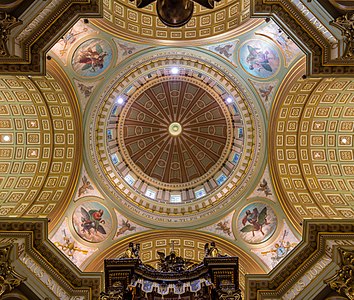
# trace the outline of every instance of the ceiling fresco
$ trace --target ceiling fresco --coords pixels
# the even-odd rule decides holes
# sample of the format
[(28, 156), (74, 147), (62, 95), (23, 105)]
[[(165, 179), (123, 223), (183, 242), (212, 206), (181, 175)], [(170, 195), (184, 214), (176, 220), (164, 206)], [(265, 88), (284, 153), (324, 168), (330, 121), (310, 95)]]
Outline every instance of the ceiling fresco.
[[(147, 44), (143, 45), (113, 37), (95, 25), (97, 21), (86, 23), (81, 19), (48, 54), (65, 72), (76, 92), (82, 114), (84, 135), (83, 164), (76, 191), (68, 208), (62, 215), (61, 221), (51, 225), (50, 239), (75, 264), (82, 270), (96, 271), (102, 269), (102, 257), (119, 256), (124, 250), (128, 241), (143, 242), (142, 260), (154, 265), (156, 248), (166, 252), (170, 251), (171, 241), (176, 241), (175, 246), (192, 260), (198, 261), (203, 254), (203, 238), (227, 241), (238, 256), (250, 255), (260, 273), (270, 271), (299, 243), (300, 237), (285, 213), (278, 198), (267, 163), (267, 126), (277, 89), (288, 72), (303, 55), (291, 40), (273, 23), (263, 23), (258, 27), (235, 38), (221, 43), (188, 48), (160, 47)], [(188, 237), (193, 231), (202, 237), (194, 247)], [(241, 260), (242, 275), (251, 272), (251, 268)], [(168, 238), (162, 238), (166, 228), (174, 229), (168, 232)], [(220, 250), (228, 254), (233, 253), (229, 247)], [(180, 249), (178, 243), (184, 243)]]
[[(87, 132), (86, 136), (90, 144), (88, 157), (92, 158), (91, 168), (98, 173), (105, 192), (113, 197), (127, 213), (140, 222), (149, 223), (154, 226), (175, 226), (174, 222), (184, 222), (186, 227), (210, 220), (212, 213), (222, 213), (220, 204), (231, 206), (231, 196), (237, 194), (241, 196), (252, 182), (247, 175), (256, 172), (260, 167), (260, 151), (264, 151), (264, 145), (260, 144), (265, 135), (262, 126), (254, 116), (262, 114), (261, 108), (248, 100), (247, 91), (243, 91), (233, 82), (236, 78), (223, 76), (218, 65), (212, 65), (207, 61), (212, 61), (205, 52), (201, 54), (198, 50), (155, 49), (141, 53), (138, 59), (131, 59), (128, 65), (115, 75), (111, 86), (106, 86), (97, 103), (92, 105), (87, 122), (98, 126), (95, 130)], [(181, 97), (177, 97), (179, 90), (172, 86), (165, 89), (174, 89), (167, 99), (158, 89), (162, 83), (171, 81), (186, 87)], [(161, 171), (168, 162), (171, 170), (168, 176), (183, 178), (184, 182), (169, 181), (161, 176)], [(171, 137), (168, 129), (174, 120), (182, 127), (180, 135)], [(152, 87), (161, 99), (157, 102), (151, 95)], [(180, 74), (171, 74), (172, 67), (177, 65), (180, 69)], [(174, 142), (173, 151), (166, 150), (169, 140)], [(177, 162), (178, 156), (183, 158), (186, 163)], [(145, 64), (153, 58), (156, 60), (150, 65)], [(246, 140), (249, 146), (242, 150)], [(219, 78), (216, 85), (212, 78)], [(103, 155), (96, 149), (103, 149)], [(244, 129), (244, 123), (250, 124)], [(193, 62), (198, 58), (200, 63)], [(107, 125), (100, 126), (102, 122)]]
[[(303, 218), (353, 218), (353, 106), (353, 79), (305, 78), (306, 66), (305, 55), (291, 38), (271, 20), (249, 19), (250, 2), (246, 1), (220, 1), (213, 12), (198, 7), (190, 24), (182, 28), (168, 28), (161, 24), (149, 6), (138, 12), (132, 2), (103, 1), (104, 19), (80, 19), (47, 53), (47, 76), (0, 76), (0, 215), (15, 217), (49, 217), (49, 239), (80, 271), (102, 271), (104, 258), (121, 256), (130, 241), (141, 243), (142, 262), (154, 265), (158, 259), (156, 251), (169, 252), (173, 244), (178, 254), (197, 262), (204, 256), (204, 243), (214, 241), (223, 254), (239, 256), (241, 275), (251, 273), (266, 274), (274, 268), (300, 243)], [(212, 29), (211, 20), (224, 24)], [(245, 285), (245, 278), (241, 276), (241, 290)]]

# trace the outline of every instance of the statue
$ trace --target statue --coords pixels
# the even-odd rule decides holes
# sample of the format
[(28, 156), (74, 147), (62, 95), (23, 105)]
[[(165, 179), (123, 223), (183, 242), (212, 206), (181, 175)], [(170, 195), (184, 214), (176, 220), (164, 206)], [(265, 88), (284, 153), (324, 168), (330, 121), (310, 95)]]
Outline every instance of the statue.
[[(159, 18), (166, 26), (173, 27), (180, 27), (186, 24), (191, 18), (193, 13), (194, 7), (194, 2), (198, 3), (204, 7), (210, 9), (214, 8), (214, 1), (218, 2), (222, 0), (136, 0), (136, 8), (143, 8), (148, 5), (152, 4), (153, 2), (157, 1), (156, 10)], [(135, 0), (130, 0), (131, 2), (135, 1)]]
[(174, 250), (174, 241), (172, 241), (171, 244), (171, 249), (170, 254), (166, 256), (164, 252), (157, 251), (158, 256), (159, 254), (160, 261), (159, 261), (157, 270), (161, 272), (175, 272), (179, 273), (190, 269), (196, 266), (197, 265), (189, 260), (188, 260), (176, 255), (176, 253)]
[(343, 40), (345, 44), (345, 49), (342, 58), (349, 59), (353, 59), (354, 57), (354, 26), (353, 28), (354, 22), (354, 14), (346, 13), (346, 14), (337, 18), (333, 21), (330, 22), (330, 24), (342, 31)]
[(222, 256), (219, 251), (214, 241), (212, 241), (209, 247), (209, 243), (206, 243), (204, 247), (205, 255), (205, 257), (220, 257)]
[(179, 256), (178, 257), (174, 251), (173, 251), (168, 255), (167, 256), (162, 252), (157, 251), (158, 254), (160, 258), (160, 262), (158, 264), (158, 271), (165, 272), (178, 272), (178, 273), (186, 270), (195, 265), (194, 264), (194, 263), (189, 262), (191, 261), (186, 260)]
[(128, 248), (124, 253), (122, 256), (122, 258), (135, 258), (139, 259), (140, 245), (141, 244), (137, 243), (134, 248), (134, 242), (130, 242)]
[(22, 21), (17, 19), (17, 18), (1, 10), (0, 15), (0, 33), (1, 31), (0, 40), (0, 57), (10, 57), (11, 55), (9, 49), (8, 51), (7, 43), (11, 34), (11, 30), (22, 23)]
[(10, 254), (15, 244), (4, 244), (0, 246), (0, 297), (2, 300), (2, 295), (12, 291), (13, 289), (17, 287), (27, 279), (24, 277), (15, 271), (14, 267), (12, 266), (12, 262), (10, 258)]

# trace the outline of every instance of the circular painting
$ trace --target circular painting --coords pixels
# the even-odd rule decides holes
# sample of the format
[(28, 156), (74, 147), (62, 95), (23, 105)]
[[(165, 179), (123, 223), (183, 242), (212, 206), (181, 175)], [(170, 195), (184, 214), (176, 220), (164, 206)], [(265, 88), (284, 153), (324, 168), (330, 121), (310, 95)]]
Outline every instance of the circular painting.
[(243, 44), (239, 51), (239, 59), (242, 66), (245, 71), (251, 75), (256, 77), (263, 78), (267, 78), (272, 76), (278, 71), (280, 62), (279, 56), (276, 50), (273, 46), (266, 42), (262, 40), (250, 40)]
[(110, 214), (106, 207), (101, 204), (97, 202), (84, 202), (75, 209), (72, 219), (74, 228), (77, 234), (86, 241), (96, 243), (101, 242), (107, 238), (110, 233), (112, 229), (112, 219)]
[(108, 42), (104, 40), (98, 39), (90, 39), (81, 44), (75, 51), (72, 60), (72, 66), (75, 72), (76, 72), (81, 76), (91, 77), (92, 76), (96, 76), (104, 72), (110, 64), (112, 59), (112, 49)]
[(237, 220), (237, 232), (245, 242), (252, 244), (262, 243), (269, 239), (274, 233), (276, 229), (277, 225), (277, 219), (275, 214), (272, 208), (268, 205), (264, 203), (260, 202), (255, 202), (244, 207), (240, 213)]

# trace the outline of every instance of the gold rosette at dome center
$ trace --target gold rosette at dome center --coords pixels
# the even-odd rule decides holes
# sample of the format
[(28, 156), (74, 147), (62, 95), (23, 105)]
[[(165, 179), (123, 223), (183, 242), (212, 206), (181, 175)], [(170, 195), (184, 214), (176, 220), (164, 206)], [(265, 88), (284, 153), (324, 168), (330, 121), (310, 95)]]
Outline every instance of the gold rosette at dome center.
[(215, 95), (210, 88), (199, 83), (197, 84), (189, 80), (173, 78), (175, 79), (159, 80), (143, 87), (134, 94), (128, 102), (123, 110), (118, 124), (120, 148), (125, 160), (137, 176), (143, 178), (147, 183), (170, 188), (181, 188), (191, 184), (195, 186), (202, 183), (213, 175), (222, 165), (228, 157), (232, 143), (232, 122), (225, 104), (219, 95)]

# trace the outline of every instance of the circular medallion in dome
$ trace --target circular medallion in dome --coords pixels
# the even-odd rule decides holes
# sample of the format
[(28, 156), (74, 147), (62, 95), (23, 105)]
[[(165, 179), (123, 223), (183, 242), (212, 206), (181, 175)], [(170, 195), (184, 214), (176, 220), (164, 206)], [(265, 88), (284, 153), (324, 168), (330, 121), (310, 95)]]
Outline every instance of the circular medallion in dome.
[(237, 218), (234, 222), (236, 226), (235, 231), (246, 243), (253, 244), (257, 244), (262, 243), (266, 241), (273, 235), (276, 230), (278, 224), (277, 217), (271, 205), (261, 201), (257, 201), (246, 206), (242, 208)]
[(214, 173), (216, 169), (220, 168), (227, 158), (232, 145), (232, 121), (228, 110), (222, 98), (218, 95), (207, 85), (196, 81), (191, 78), (183, 76), (166, 76), (147, 83), (132, 95), (120, 115), (118, 126), (118, 144), (124, 160), (135, 173), (146, 181), (160, 187), (173, 189), (190, 187), (210, 178)]

